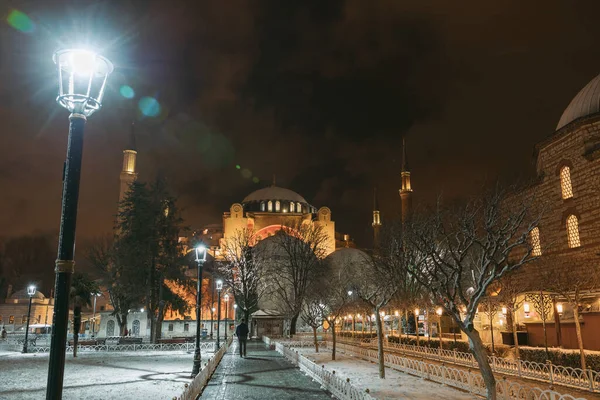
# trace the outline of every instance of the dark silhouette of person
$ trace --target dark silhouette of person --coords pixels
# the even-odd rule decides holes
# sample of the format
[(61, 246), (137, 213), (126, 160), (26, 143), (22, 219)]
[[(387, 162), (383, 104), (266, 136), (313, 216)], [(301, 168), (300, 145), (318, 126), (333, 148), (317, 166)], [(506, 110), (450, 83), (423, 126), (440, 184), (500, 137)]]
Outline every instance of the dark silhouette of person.
[(242, 319), (241, 323), (237, 326), (236, 331), (236, 335), (238, 338), (240, 349), (240, 356), (245, 358), (246, 354), (246, 349), (247, 339), (249, 331), (249, 329), (245, 319)]

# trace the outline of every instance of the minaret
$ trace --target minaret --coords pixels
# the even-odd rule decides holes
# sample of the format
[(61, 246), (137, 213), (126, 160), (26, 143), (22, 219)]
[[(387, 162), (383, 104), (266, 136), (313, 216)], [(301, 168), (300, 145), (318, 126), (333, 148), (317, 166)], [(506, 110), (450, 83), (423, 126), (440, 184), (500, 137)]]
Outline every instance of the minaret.
[(123, 167), (120, 176), (120, 188), (119, 203), (123, 200), (131, 184), (135, 181), (137, 177), (136, 168), (136, 158), (137, 154), (135, 142), (134, 127), (134, 122), (131, 124), (130, 141), (127, 149), (123, 150)]
[(404, 222), (407, 218), (412, 209), (412, 191), (410, 177), (410, 171), (408, 165), (406, 154), (406, 150), (405, 139), (403, 138), (402, 158), (401, 183), (401, 188), (399, 192), (401, 199), (402, 222)]
[(374, 199), (373, 220), (372, 225), (373, 229), (374, 247), (375, 248), (379, 247), (379, 240), (381, 224), (380, 214), (377, 195), (377, 190), (375, 187), (374, 192)]

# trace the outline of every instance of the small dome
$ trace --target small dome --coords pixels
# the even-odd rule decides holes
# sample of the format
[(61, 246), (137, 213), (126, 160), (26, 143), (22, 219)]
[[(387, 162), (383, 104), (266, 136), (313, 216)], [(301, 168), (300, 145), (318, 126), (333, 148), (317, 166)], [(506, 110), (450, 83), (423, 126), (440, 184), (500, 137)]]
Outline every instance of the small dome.
[(560, 129), (572, 122), (580, 118), (592, 115), (600, 112), (600, 75), (598, 75), (587, 84), (573, 99), (562, 115), (557, 126), (556, 130)]
[(275, 186), (271, 186), (269, 187), (257, 190), (245, 197), (242, 203), (252, 202), (266, 200), (284, 200), (297, 202), (304, 203), (308, 203), (302, 196), (297, 193), (293, 191), (288, 189)]
[[(11, 295), (10, 299), (17, 299), (21, 300), (24, 299), (28, 300), (29, 299), (29, 295), (27, 293), (27, 289), (24, 289), (17, 291)], [(42, 292), (38, 291), (37, 290), (33, 297), (35, 299), (45, 299), (45, 297)]]

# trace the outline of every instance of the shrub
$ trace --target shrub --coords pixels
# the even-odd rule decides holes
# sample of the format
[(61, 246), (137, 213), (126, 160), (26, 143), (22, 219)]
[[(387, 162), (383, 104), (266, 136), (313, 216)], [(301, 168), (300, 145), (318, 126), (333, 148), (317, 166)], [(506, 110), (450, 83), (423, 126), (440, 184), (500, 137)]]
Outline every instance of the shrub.
[[(463, 341), (457, 341), (456, 344), (452, 341), (445, 340), (443, 343), (443, 349), (455, 350), (461, 352), (470, 352), (469, 347), (467, 342)], [(440, 342), (438, 338), (432, 338), (430, 341), (425, 338), (419, 338), (419, 345), (424, 347), (439, 348)], [(404, 335), (400, 339), (400, 343), (404, 344), (413, 345), (417, 345), (416, 336), (409, 336), (407, 339)], [(398, 336), (388, 336), (388, 341), (391, 343), (399, 343), (399, 339)]]
[[(553, 364), (573, 368), (581, 368), (580, 357), (580, 353), (577, 351), (568, 351), (568, 352), (555, 349), (549, 349), (549, 359)], [(522, 360), (540, 363), (545, 363), (547, 359), (545, 349), (540, 348), (520, 347), (520, 356)], [(594, 354), (586, 353), (586, 360), (587, 368), (598, 371), (600, 370), (600, 354)]]

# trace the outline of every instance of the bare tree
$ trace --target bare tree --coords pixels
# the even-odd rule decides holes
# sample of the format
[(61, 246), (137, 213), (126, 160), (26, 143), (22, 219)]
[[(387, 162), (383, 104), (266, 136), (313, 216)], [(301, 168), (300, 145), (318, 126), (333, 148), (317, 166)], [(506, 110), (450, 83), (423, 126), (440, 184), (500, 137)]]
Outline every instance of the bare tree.
[(384, 352), (383, 341), (383, 327), (381, 315), (382, 308), (386, 306), (394, 297), (398, 291), (400, 283), (399, 271), (403, 270), (402, 265), (408, 262), (409, 257), (402, 247), (401, 225), (389, 224), (382, 233), (378, 250), (370, 256), (365, 256), (359, 270), (354, 273), (354, 288), (358, 297), (368, 304), (374, 313), (377, 331), (379, 368), (379, 378), (385, 378)]
[(549, 359), (548, 341), (546, 321), (548, 320), (553, 306), (553, 300), (551, 295), (541, 290), (533, 293), (527, 293), (524, 300), (531, 302), (533, 305), (535, 310), (542, 321), (546, 359)]
[[(445, 210), (439, 205), (431, 214), (413, 218), (405, 226), (405, 246), (421, 253), (417, 261), (409, 266), (411, 273), (427, 290), (435, 302), (440, 304), (457, 323), (462, 331), (468, 336), (470, 347), (477, 361), (486, 385), (488, 399), (496, 399), (496, 382), (481, 338), (473, 323), (477, 308), (492, 284), (506, 274), (536, 259), (529, 240), (530, 233), (538, 224), (540, 215), (534, 210), (532, 196), (514, 195), (509, 198), (505, 192), (497, 189), (489, 195), (470, 201), (466, 206), (453, 210)], [(461, 306), (465, 306), (465, 313), (461, 312)]]
[(517, 276), (514, 271), (505, 275), (494, 284), (495, 288), (492, 290), (498, 293), (498, 299), (502, 305), (506, 308), (507, 327), (508, 331), (513, 333), (514, 346), (515, 350), (515, 356), (518, 360), (520, 357), (516, 319), (516, 312), (521, 306), (524, 300), (524, 296), (521, 295), (527, 290), (527, 281)]
[[(580, 356), (581, 368), (585, 370), (587, 368), (584, 349), (581, 327), (579, 309), (585, 295), (590, 292), (600, 287), (600, 267), (592, 263), (586, 267), (585, 273), (580, 273), (564, 266), (556, 256), (542, 256), (539, 261), (544, 266), (540, 268), (542, 276), (540, 283), (547, 290), (554, 292), (563, 297), (572, 308)], [(563, 260), (564, 263), (569, 261)]]
[(232, 291), (234, 295), (236, 303), (243, 313), (245, 319), (248, 321), (251, 314), (259, 309), (259, 302), (264, 292), (265, 287), (262, 283), (262, 278), (265, 255), (264, 247), (255, 245), (258, 239), (252, 229), (248, 228), (236, 231), (232, 236), (223, 241), (223, 255), (224, 261), (217, 266), (218, 271), (225, 283)]
[(297, 321), (308, 289), (314, 282), (318, 282), (322, 277), (322, 260), (326, 254), (326, 243), (328, 238), (321, 227), (313, 224), (299, 222), (299, 223), (282, 227), (274, 237), (264, 240), (259, 244), (268, 243), (265, 256), (269, 258), (268, 267), (268, 281), (267, 285), (273, 298), (278, 302), (283, 310), (291, 319), (290, 328), (290, 334), (295, 334)]
[(500, 310), (500, 304), (498, 300), (497, 296), (488, 295), (482, 299), (480, 308), (482, 313), (483, 313), (488, 317), (491, 340), (491, 351), (494, 356), (495, 353), (494, 335), (493, 332), (494, 328), (493, 324), (493, 320)]

